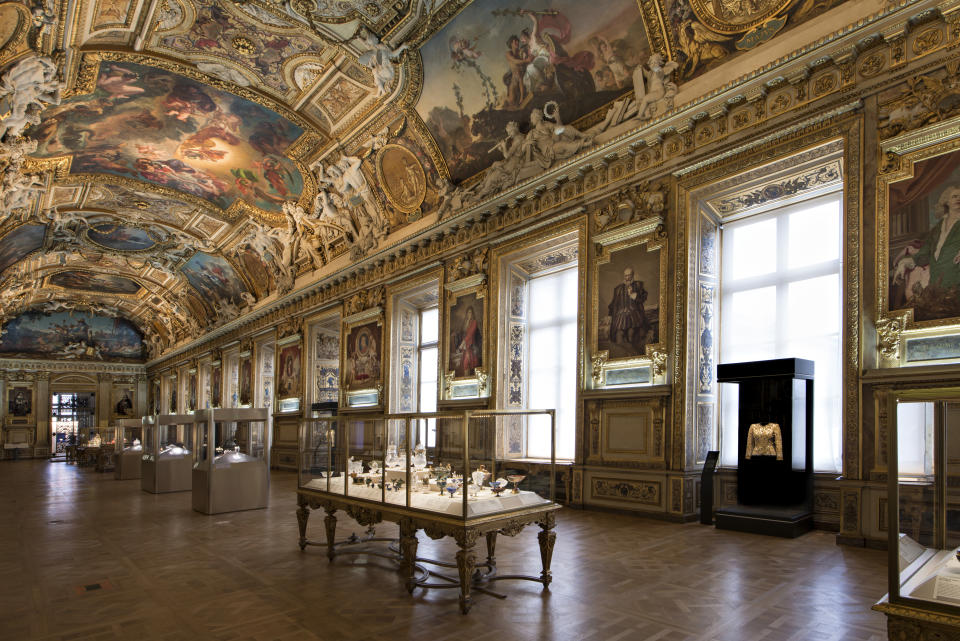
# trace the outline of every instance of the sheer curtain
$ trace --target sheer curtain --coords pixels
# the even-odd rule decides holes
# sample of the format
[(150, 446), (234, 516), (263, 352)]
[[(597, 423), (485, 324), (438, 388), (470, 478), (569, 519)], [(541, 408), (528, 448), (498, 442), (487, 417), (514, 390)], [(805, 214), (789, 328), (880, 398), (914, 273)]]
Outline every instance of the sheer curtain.
[[(578, 284), (576, 267), (546, 275), (532, 278), (529, 283), (529, 407), (533, 409), (555, 408), (557, 429), (556, 457), (561, 460), (574, 458), (576, 395)], [(527, 456), (533, 458), (550, 458), (550, 441), (549, 426), (540, 421), (531, 421), (528, 429)]]
[[(841, 199), (839, 193), (723, 224), (722, 254), (720, 362), (725, 363), (793, 357), (815, 361), (814, 466), (815, 471), (839, 472), (841, 467), (842, 405), (842, 231)], [(733, 466), (737, 464), (737, 411), (735, 386), (721, 385), (721, 463)]]

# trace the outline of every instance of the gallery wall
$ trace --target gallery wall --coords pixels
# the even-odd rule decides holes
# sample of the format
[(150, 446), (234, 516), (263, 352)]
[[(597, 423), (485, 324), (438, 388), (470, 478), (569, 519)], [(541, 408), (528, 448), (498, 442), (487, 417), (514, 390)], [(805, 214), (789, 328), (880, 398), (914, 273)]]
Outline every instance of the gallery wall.
[[(580, 365), (576, 457), (561, 473), (569, 505), (618, 509), (676, 519), (693, 519), (699, 506), (699, 471), (705, 452), (716, 447), (714, 322), (716, 285), (708, 265), (718, 257), (716, 228), (700, 222), (701, 204), (722, 190), (734, 207), (790, 198), (822, 186), (810, 178), (811, 159), (835, 158), (843, 188), (845, 277), (842, 470), (817, 476), (815, 499), (817, 525), (838, 531), (843, 541), (860, 544), (884, 539), (885, 418), (876, 410), (885, 391), (899, 385), (960, 380), (960, 371), (952, 363), (960, 359), (954, 269), (931, 264), (926, 273), (894, 275), (905, 255), (921, 255), (937, 219), (925, 215), (957, 179), (960, 131), (952, 118), (960, 113), (960, 76), (949, 51), (958, 37), (946, 19), (930, 15), (903, 25), (898, 37), (796, 58), (797, 75), (789, 67), (757, 76), (710, 107), (685, 130), (665, 130), (652, 137), (626, 137), (600, 155), (586, 155), (491, 208), (436, 222), (377, 255), (322, 279), (270, 311), (149, 365), (154, 378), (184, 362), (204, 358), (210, 351), (284, 324), (277, 336), (306, 338), (304, 319), (334, 312), (342, 317), (341, 404), (348, 391), (386, 390), (396, 353), (385, 340), (396, 321), (385, 309), (392, 292), (408, 287), (424, 267), (441, 267), (441, 352), (447, 354), (465, 304), (483, 300), (485, 330), (480, 405), (499, 403), (496, 386), (511, 363), (504, 353), (510, 284), (499, 272), (498, 261), (509, 249), (533, 247), (572, 231), (581, 250)], [(644, 285), (649, 326), (639, 343), (610, 341), (610, 303), (627, 267)], [(300, 378), (300, 411), (276, 414), (277, 424), (291, 423), (306, 410), (313, 382), (310, 375)], [(719, 506), (736, 500), (736, 476), (723, 469), (716, 491)], [(379, 361), (361, 372), (378, 382), (358, 384), (357, 352), (372, 353)], [(427, 122), (451, 109), (437, 93), (423, 115)], [(750, 180), (764, 189), (739, 193), (736, 187)], [(441, 403), (449, 399), (450, 385), (437, 388)], [(608, 448), (611, 439), (629, 447)]]

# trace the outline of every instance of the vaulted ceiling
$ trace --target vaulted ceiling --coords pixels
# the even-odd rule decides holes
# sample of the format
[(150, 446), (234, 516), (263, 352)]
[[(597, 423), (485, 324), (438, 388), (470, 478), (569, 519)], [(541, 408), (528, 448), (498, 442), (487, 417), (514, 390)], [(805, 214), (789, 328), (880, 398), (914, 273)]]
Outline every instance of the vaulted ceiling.
[[(0, 168), (4, 173), (0, 227), (0, 311), (6, 322), (22, 313), (90, 312), (129, 320), (142, 332), (153, 356), (287, 292), (334, 263), (360, 259), (422, 217), (447, 215), (668, 111), (680, 87), (840, 4), (842, 0), (705, 3), (700, 0), (476, 0), (75, 0), (0, 1), (0, 112), (4, 119)], [(574, 123), (548, 157), (521, 156), (509, 122), (525, 134), (536, 110), (557, 125)], [(636, 78), (646, 78), (646, 91), (635, 91)]]

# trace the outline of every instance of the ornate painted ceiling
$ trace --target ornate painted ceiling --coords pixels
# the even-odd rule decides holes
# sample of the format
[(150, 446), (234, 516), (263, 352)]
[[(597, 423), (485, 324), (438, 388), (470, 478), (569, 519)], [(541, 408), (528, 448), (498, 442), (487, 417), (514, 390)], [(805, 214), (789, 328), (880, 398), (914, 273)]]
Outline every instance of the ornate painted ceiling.
[(151, 357), (373, 252), (425, 217), (445, 218), (670, 112), (684, 85), (719, 67), (752, 56), (747, 67), (758, 68), (780, 36), (835, 8), (842, 0), (760, 0), (748, 2), (681, 0), (333, 0), (34, 0), (0, 3), (0, 214), (0, 311), (4, 324), (27, 314), (89, 313), (128, 321), (141, 332)]

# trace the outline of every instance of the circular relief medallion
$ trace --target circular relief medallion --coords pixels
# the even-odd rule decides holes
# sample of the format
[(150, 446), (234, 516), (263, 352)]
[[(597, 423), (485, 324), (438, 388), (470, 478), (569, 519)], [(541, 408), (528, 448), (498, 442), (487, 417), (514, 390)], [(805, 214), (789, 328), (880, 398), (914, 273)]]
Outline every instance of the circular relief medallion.
[(703, 24), (715, 32), (730, 35), (744, 32), (762, 24), (788, 7), (794, 0), (691, 0), (690, 4), (697, 17)]
[(392, 205), (402, 212), (409, 213), (419, 208), (424, 199), (426, 191), (426, 178), (423, 168), (413, 153), (405, 147), (394, 144), (390, 144), (383, 147), (377, 157), (376, 166), (381, 185), (385, 194)]

